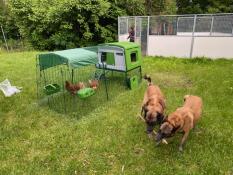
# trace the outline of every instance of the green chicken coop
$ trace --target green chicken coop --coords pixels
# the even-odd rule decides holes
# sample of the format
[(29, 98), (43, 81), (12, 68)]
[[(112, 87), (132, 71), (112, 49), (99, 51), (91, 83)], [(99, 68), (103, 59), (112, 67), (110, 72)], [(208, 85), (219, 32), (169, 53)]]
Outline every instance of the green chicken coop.
[[(131, 89), (137, 87), (141, 79), (141, 52), (140, 47), (138, 44), (126, 42), (118, 42), (114, 43), (103, 44), (96, 46), (83, 48), (79, 48), (38, 54), (36, 63), (37, 69), (37, 95), (40, 104), (44, 104), (57, 111), (63, 113), (69, 113), (76, 112), (80, 116), (86, 115), (87, 113), (104, 104), (108, 99), (112, 99), (118, 96), (120, 93), (125, 91), (127, 85)], [(72, 92), (73, 87), (79, 84), (83, 84), (83, 88)], [(98, 86), (94, 89), (89, 82), (94, 81), (98, 82)], [(67, 86), (67, 81), (71, 85)]]
[[(141, 64), (142, 65), (141, 49), (139, 44), (130, 42), (116, 42), (114, 43), (110, 43), (99, 45), (98, 50), (98, 61), (97, 68), (104, 68), (107, 70), (116, 71), (125, 73), (125, 77), (127, 85), (132, 89), (136, 87), (141, 80), (142, 78)], [(139, 72), (136, 75), (135, 72)]]

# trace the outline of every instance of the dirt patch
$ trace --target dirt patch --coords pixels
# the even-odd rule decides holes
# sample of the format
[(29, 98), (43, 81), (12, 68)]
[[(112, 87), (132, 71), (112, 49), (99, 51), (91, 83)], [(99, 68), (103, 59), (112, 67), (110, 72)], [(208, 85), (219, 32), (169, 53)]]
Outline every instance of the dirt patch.
[(166, 87), (181, 88), (188, 88), (192, 87), (193, 84), (191, 80), (187, 77), (183, 75), (178, 75), (170, 73), (155, 73), (151, 75), (152, 77), (153, 82), (158, 84), (162, 87)]

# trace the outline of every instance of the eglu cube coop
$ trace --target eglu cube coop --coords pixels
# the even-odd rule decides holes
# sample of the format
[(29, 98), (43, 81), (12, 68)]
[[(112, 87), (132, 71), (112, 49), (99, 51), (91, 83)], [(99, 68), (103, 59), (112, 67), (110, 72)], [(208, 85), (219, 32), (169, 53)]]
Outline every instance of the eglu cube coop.
[(141, 53), (140, 46), (134, 43), (123, 42), (103, 44), (98, 46), (65, 50), (39, 54), (37, 57), (37, 91), (38, 99), (40, 104), (47, 104), (52, 109), (62, 113), (67, 113), (74, 112), (80, 115), (84, 115), (105, 103), (109, 99), (115, 97), (120, 93), (125, 91), (126, 87), (133, 88), (137, 87), (141, 80)]
[[(115, 43), (110, 43), (101, 45), (98, 50), (98, 61), (97, 68), (103, 68), (103, 67), (107, 70), (116, 71), (125, 73), (125, 81), (128, 86), (132, 89), (134, 89), (138, 84), (142, 77), (141, 72), (141, 66), (142, 62), (141, 55), (141, 49), (139, 45), (135, 43), (129, 42), (117, 42)], [(128, 75), (134, 70), (135, 70), (139, 72), (139, 74), (138, 75), (130, 76)]]

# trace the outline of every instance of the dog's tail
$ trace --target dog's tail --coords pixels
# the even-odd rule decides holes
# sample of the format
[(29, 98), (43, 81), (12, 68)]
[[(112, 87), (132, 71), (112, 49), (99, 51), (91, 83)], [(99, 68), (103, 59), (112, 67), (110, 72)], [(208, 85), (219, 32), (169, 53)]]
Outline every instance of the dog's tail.
[(153, 84), (152, 83), (151, 77), (149, 75), (145, 74), (143, 78), (148, 81), (149, 85)]

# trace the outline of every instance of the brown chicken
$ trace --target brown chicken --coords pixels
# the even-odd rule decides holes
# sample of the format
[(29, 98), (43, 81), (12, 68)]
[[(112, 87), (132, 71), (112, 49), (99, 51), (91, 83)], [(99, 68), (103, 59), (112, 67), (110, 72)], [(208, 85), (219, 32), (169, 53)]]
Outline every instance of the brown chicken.
[(75, 84), (75, 88), (77, 91), (81, 89), (85, 88), (85, 84), (83, 82), (79, 82)]
[(71, 82), (67, 81), (65, 83), (65, 87), (67, 91), (68, 91), (73, 95), (75, 95), (78, 90), (85, 88), (85, 86), (83, 82), (75, 83), (77, 84), (72, 84)]
[(98, 88), (99, 84), (98, 80), (89, 80), (89, 87), (95, 90)]

